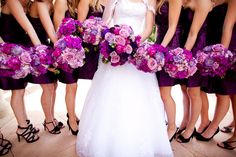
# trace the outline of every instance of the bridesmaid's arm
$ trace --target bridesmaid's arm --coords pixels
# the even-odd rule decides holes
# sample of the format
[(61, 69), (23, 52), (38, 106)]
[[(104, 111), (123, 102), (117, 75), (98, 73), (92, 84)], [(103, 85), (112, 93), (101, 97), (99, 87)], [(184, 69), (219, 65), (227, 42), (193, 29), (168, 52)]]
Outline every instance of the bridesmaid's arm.
[(78, 9), (78, 20), (82, 22), (86, 19), (89, 11), (90, 1), (91, 0), (80, 0), (78, 4), (77, 11)]
[(168, 24), (168, 29), (161, 44), (161, 45), (165, 47), (169, 44), (175, 33), (176, 29), (179, 19), (181, 11), (182, 6), (182, 2), (180, 1), (174, 0), (170, 0), (168, 1), (169, 5), (169, 9), (168, 13), (169, 11)]
[(204, 22), (205, 21), (208, 14), (212, 9), (212, 4), (209, 0), (209, 2), (207, 2), (204, 0), (198, 0), (200, 1), (196, 1), (196, 6), (194, 10), (194, 15), (190, 29), (187, 40), (184, 47), (188, 50), (191, 50), (193, 47), (195, 43), (199, 32)]
[(28, 34), (31, 40), (34, 45), (38, 45), (41, 44), (41, 43), (32, 25), (28, 19), (26, 15), (22, 6), (18, 0), (17, 1), (15, 0), (7, 0), (6, 6), (7, 5), (11, 13), (15, 18), (20, 25)]
[(231, 0), (230, 2), (229, 0), (227, 12), (225, 18), (223, 28), (221, 43), (226, 47), (230, 47), (229, 46), (231, 39), (234, 26), (236, 22), (236, 2), (235, 0)]
[(53, 21), (55, 30), (57, 30), (60, 25), (62, 21), (65, 16), (65, 13), (68, 8), (67, 5), (67, 0), (56, 0), (56, 2), (54, 4), (54, 10)]
[(55, 43), (57, 40), (57, 38), (53, 23), (52, 22), (49, 12), (47, 4), (43, 2), (36, 2), (37, 7), (40, 20), (41, 20), (43, 26), (52, 42)]
[(103, 18), (102, 16), (104, 23), (105, 23), (109, 25), (112, 19), (114, 12), (116, 4), (118, 0), (107, 0), (105, 4), (105, 11), (104, 9)]

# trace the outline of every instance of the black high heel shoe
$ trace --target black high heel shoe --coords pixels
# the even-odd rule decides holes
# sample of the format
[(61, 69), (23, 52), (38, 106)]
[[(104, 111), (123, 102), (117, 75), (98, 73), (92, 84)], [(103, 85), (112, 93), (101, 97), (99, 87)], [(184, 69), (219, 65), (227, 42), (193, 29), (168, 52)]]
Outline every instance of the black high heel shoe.
[(57, 119), (55, 118), (52, 120), (55, 122), (59, 129), (61, 129), (65, 128), (65, 126), (61, 121), (57, 121)]
[[(53, 122), (54, 121), (48, 122), (44, 121), (43, 125), (44, 127), (45, 132), (47, 130), (49, 133), (54, 134), (60, 134), (61, 132), (59, 127), (58, 126), (58, 125), (55, 126)], [(52, 124), (54, 128), (51, 130), (49, 130), (49, 128), (47, 126), (48, 124)]]
[[(77, 124), (79, 124), (80, 120), (78, 119), (76, 119)], [(67, 113), (66, 115), (69, 120), (69, 114)], [(76, 116), (76, 118), (77, 118), (77, 117)]]
[(232, 150), (236, 148), (236, 145), (231, 146), (233, 145), (231, 144), (236, 144), (236, 141), (223, 141), (225, 142), (217, 143), (217, 147), (218, 146), (225, 149), (230, 150)]
[(18, 139), (19, 143), (20, 141), (20, 139), (21, 137), (25, 139), (27, 143), (32, 143), (38, 140), (39, 138), (39, 136), (34, 133), (32, 124), (30, 124), (26, 127), (24, 127), (18, 126), (18, 129), (23, 130), (24, 130), (23, 133), (20, 133), (16, 132)]
[(180, 143), (188, 143), (189, 142), (191, 138), (193, 138), (194, 135), (196, 131), (195, 127), (194, 130), (192, 134), (191, 134), (189, 138), (185, 138), (181, 133), (177, 138), (177, 141)]
[(76, 137), (79, 131), (78, 129), (74, 131), (71, 127), (69, 122), (69, 118), (67, 121), (67, 123), (69, 128), (69, 132), (70, 130), (73, 136), (74, 134)]
[(179, 129), (178, 127), (178, 131), (175, 133), (178, 135), (182, 133), (186, 128), (186, 127), (182, 129)]
[[(41, 130), (35, 127), (33, 127), (33, 124), (32, 126), (33, 128), (32, 127), (32, 131), (35, 133), (37, 133)], [(27, 125), (31, 124), (30, 122), (31, 121), (27, 119), (27, 121), (26, 119)]]
[(8, 154), (9, 151), (11, 150), (12, 146), (11, 142), (5, 139), (4, 138), (2, 133), (0, 133), (1, 137), (0, 138), (0, 156), (2, 156)]
[(197, 138), (199, 138), (203, 132), (207, 130), (207, 129), (211, 123), (211, 120), (209, 123), (200, 133), (196, 131), (194, 136)]
[(203, 136), (202, 135), (201, 133), (200, 136), (196, 137), (197, 140), (201, 141), (205, 141), (205, 142), (209, 141), (220, 131), (219, 127), (218, 127), (214, 134), (209, 138), (207, 138)]
[(176, 137), (178, 129), (177, 127), (176, 130), (172, 137), (169, 139), (169, 142), (173, 142), (171, 141)]

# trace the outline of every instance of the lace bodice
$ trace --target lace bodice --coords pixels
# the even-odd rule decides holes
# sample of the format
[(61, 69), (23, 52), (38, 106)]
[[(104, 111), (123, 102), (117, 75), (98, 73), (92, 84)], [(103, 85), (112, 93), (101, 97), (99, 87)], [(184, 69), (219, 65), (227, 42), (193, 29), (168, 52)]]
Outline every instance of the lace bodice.
[(149, 0), (145, 0), (138, 2), (134, 2), (130, 0), (111, 0), (111, 1), (108, 11), (105, 11), (105, 19), (113, 18), (112, 19), (112, 24), (126, 24), (132, 27), (134, 31), (135, 34), (138, 35), (143, 32), (145, 21), (146, 15), (148, 10), (150, 10), (153, 12), (155, 12), (154, 5), (149, 3)]

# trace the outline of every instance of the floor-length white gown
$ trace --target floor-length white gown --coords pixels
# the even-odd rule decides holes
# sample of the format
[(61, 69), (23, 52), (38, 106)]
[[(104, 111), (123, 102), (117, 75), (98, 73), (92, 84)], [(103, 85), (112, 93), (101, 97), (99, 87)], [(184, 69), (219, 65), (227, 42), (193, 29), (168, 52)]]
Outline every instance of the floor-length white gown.
[[(145, 73), (136, 69), (134, 66), (128, 63), (122, 66), (114, 67), (108, 64), (104, 64), (100, 61), (98, 69), (95, 75), (91, 86), (85, 101), (82, 113), (80, 118), (79, 131), (76, 144), (76, 150), (79, 157), (172, 157), (173, 155), (168, 138), (164, 117), (164, 110), (159, 91), (158, 84), (155, 74)], [(136, 34), (140, 34), (143, 29), (145, 17), (148, 8), (146, 3), (138, 2), (132, 2), (128, 0), (118, 0), (115, 10), (113, 20), (114, 24), (126, 24), (131, 26)]]

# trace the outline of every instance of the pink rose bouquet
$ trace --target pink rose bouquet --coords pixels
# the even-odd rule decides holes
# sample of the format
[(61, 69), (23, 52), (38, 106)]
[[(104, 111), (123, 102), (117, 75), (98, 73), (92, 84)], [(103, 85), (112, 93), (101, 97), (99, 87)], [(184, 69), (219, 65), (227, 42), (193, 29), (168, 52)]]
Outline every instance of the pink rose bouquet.
[(196, 64), (197, 66), (197, 60), (193, 57), (191, 52), (185, 49), (179, 48), (175, 48), (177, 49), (170, 50), (170, 51), (166, 53), (165, 60), (165, 64), (164, 69), (171, 77), (181, 79), (187, 78), (194, 75), (194, 74), (197, 70)]
[(32, 60), (30, 54), (30, 50), (22, 46), (16, 44), (6, 43), (0, 43), (0, 75), (6, 77), (10, 77), (14, 79), (18, 79), (26, 77), (31, 71), (30, 68), (31, 70), (30, 64)]
[(168, 50), (167, 49), (160, 45), (154, 44), (144, 43), (139, 47), (134, 55), (133, 55), (131, 60), (129, 61), (134, 65), (135, 65), (137, 69), (142, 71), (145, 72), (154, 73), (161, 70), (164, 65), (165, 61), (164, 53)]
[(102, 56), (103, 63), (107, 63), (110, 62), (112, 66), (124, 65), (133, 54), (138, 47), (140, 43), (140, 36), (135, 36), (133, 31), (131, 27), (126, 25), (116, 25), (110, 28), (111, 29), (104, 30), (103, 35), (104, 38), (100, 44), (100, 52)]
[(32, 47), (31, 52), (31, 56), (32, 60), (31, 65), (31, 74), (37, 77), (38, 76), (42, 74), (46, 74), (49, 67), (49, 66), (53, 64), (53, 59), (51, 53), (52, 55), (52, 49), (49, 47), (45, 45), (37, 45), (39, 46)]
[(196, 57), (198, 62), (197, 66), (202, 75), (204, 76), (208, 75), (213, 77), (216, 76), (223, 77), (226, 73), (226, 71), (232, 67), (232, 65), (233, 53), (227, 49), (221, 44), (216, 44), (214, 45), (206, 46), (203, 50), (199, 50), (196, 55)]
[(85, 52), (82, 46), (82, 40), (78, 37), (71, 35), (67, 36), (64, 36), (55, 43), (54, 46), (55, 50), (53, 51), (52, 55), (54, 59), (54, 63), (53, 65), (57, 68), (59, 68), (67, 72), (73, 72), (73, 70), (84, 65)]
[(81, 39), (82, 37), (83, 42), (88, 43), (94, 45), (98, 45), (102, 39), (102, 34), (103, 30), (108, 28), (102, 20), (102, 18), (98, 17), (90, 16), (89, 18), (85, 20), (82, 24), (82, 28), (83, 30), (81, 34)]

